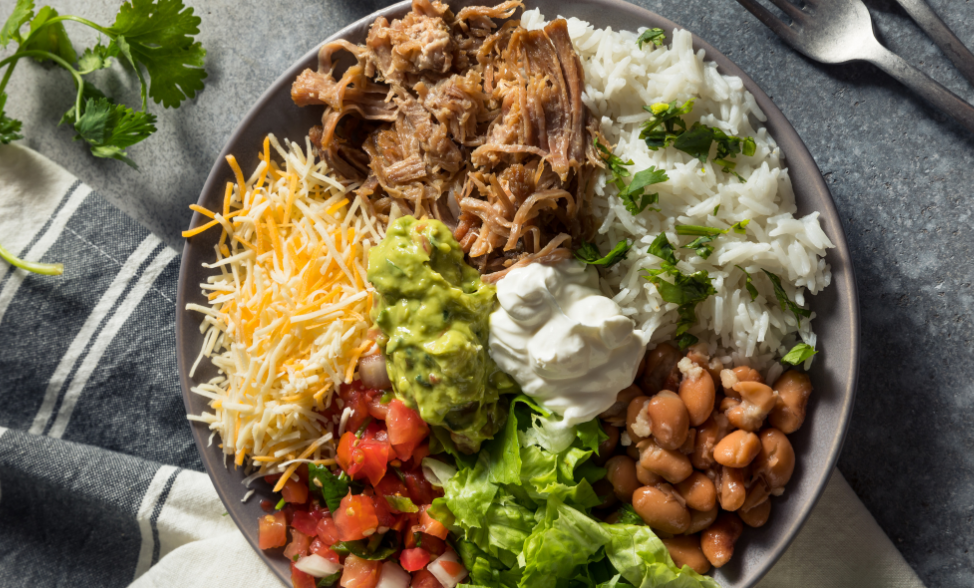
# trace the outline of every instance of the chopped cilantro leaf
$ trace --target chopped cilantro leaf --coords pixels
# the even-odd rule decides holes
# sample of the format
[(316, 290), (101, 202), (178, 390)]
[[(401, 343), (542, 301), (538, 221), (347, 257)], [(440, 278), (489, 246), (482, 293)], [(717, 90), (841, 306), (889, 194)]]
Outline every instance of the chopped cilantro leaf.
[[(611, 152), (607, 147), (602, 145), (596, 137), (594, 143), (602, 159), (612, 176), (609, 182), (616, 186), (619, 191), (618, 197), (623, 201), (626, 208), (631, 214), (635, 215), (645, 210), (648, 206), (657, 202), (659, 197), (658, 193), (648, 194), (644, 193), (646, 186), (667, 181), (669, 178), (664, 170), (659, 170), (652, 166), (635, 174), (629, 184), (625, 183), (624, 178), (629, 177), (631, 172), (625, 167), (633, 164), (632, 160), (625, 161)], [(660, 210), (654, 208), (650, 210)]]
[(701, 236), (688, 244), (680, 247), (695, 250), (698, 256), (706, 260), (713, 253), (714, 247), (709, 243), (714, 240), (717, 236)]
[(611, 251), (603, 257), (596, 246), (583, 240), (581, 246), (575, 251), (574, 256), (579, 260), (590, 265), (600, 265), (608, 267), (625, 259), (631, 246), (624, 240), (619, 241)]
[(665, 32), (659, 28), (650, 28), (641, 33), (637, 39), (637, 43), (641, 49), (645, 43), (649, 43), (658, 47), (662, 46), (665, 41)]
[(728, 229), (722, 229), (711, 227), (692, 225), (676, 225), (675, 228), (678, 235), (701, 236), (715, 237), (726, 233)]
[(797, 365), (805, 362), (817, 353), (817, 350), (813, 347), (804, 343), (799, 343), (794, 346), (781, 360), (792, 365)]
[(718, 213), (721, 205), (719, 204), (717, 205), (716, 205), (713, 211), (713, 216), (716, 216)]
[(750, 219), (745, 219), (738, 222), (731, 226), (731, 230), (736, 233), (741, 234), (746, 234), (746, 226), (750, 223)]
[(335, 476), (327, 466), (320, 466), (312, 463), (308, 464), (309, 472), (309, 486), (313, 490), (317, 489), (320, 493), (326, 505), (330, 511), (335, 512), (339, 507), (341, 500), (348, 494), (349, 488), (349, 481), (342, 476)]
[(712, 145), (714, 140), (714, 129), (698, 122), (693, 125), (689, 130), (681, 134), (673, 141), (672, 146), (677, 149), (686, 153), (696, 158), (702, 163), (706, 162)]
[(660, 233), (660, 235), (656, 237), (647, 252), (662, 259), (667, 263), (675, 266), (676, 262), (673, 246), (669, 242), (665, 233)]
[(325, 576), (318, 579), (316, 584), (316, 588), (331, 588), (338, 584), (343, 574), (343, 570), (340, 570), (331, 575)]
[(693, 345), (697, 343), (700, 340), (695, 336), (689, 333), (685, 333), (676, 340), (678, 346), (682, 351)]
[(285, 506), (286, 502), (283, 496), (275, 506), (275, 510), (280, 510)]
[(649, 106), (644, 106), (643, 109), (653, 114), (653, 118), (643, 124), (640, 136), (652, 151), (672, 144), (678, 136), (687, 130), (686, 122), (680, 117), (693, 109), (693, 100), (689, 100), (680, 106), (676, 101), (669, 103), (655, 103)]
[(766, 270), (762, 270), (769, 278), (773, 285), (776, 297), (782, 310), (791, 311), (795, 317), (797, 324), (800, 325), (802, 317), (809, 317), (811, 313), (809, 310), (803, 308), (788, 298), (788, 296), (781, 284), (780, 278), (776, 275)]
[(622, 177), (627, 177), (631, 174), (625, 166), (633, 165), (632, 160), (625, 161), (616, 155), (607, 147), (601, 144), (597, 137), (593, 139), (595, 147), (600, 153), (600, 157), (607, 166), (609, 170), (614, 176), (613, 181), (617, 178)]
[[(624, 203), (627, 210), (634, 215), (643, 211), (651, 204), (659, 202), (659, 193), (644, 194), (645, 187), (654, 184), (664, 182), (669, 179), (665, 171), (656, 169), (653, 165), (647, 169), (636, 173), (631, 181), (625, 188), (620, 190), (619, 197)], [(651, 210), (660, 210), (655, 208)]]
[(745, 287), (749, 294), (752, 301), (755, 300), (759, 293), (756, 288), (753, 284), (751, 275), (742, 267), (738, 265), (734, 265), (744, 273), (745, 277)]

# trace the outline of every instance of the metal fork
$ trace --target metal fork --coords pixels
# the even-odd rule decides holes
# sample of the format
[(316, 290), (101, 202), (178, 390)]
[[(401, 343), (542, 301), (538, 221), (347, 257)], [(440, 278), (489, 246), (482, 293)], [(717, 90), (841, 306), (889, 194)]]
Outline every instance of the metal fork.
[(825, 63), (840, 63), (855, 60), (862, 60), (872, 63), (914, 91), (930, 104), (952, 116), (970, 131), (974, 133), (974, 108), (963, 100), (880, 44), (875, 37), (869, 12), (861, 0), (805, 0), (805, 10), (786, 0), (770, 0), (792, 20), (790, 25), (755, 0), (736, 0), (792, 47), (810, 58)]

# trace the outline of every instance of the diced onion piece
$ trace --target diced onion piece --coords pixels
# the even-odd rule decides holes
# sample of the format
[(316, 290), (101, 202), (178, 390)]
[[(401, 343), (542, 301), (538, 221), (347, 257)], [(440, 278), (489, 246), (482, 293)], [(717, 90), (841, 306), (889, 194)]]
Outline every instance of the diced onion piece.
[(411, 576), (401, 568), (399, 564), (393, 561), (385, 561), (382, 566), (379, 581), (375, 588), (408, 588), (411, 581)]
[(294, 565), (296, 568), (310, 575), (318, 578), (334, 574), (342, 569), (343, 565), (328, 560), (321, 556), (316, 554), (311, 554), (300, 558)]
[(445, 588), (454, 588), (468, 575), (468, 571), (459, 561), (456, 554), (453, 551), (449, 550), (428, 565), (427, 568)]
[(358, 364), (360, 377), (362, 382), (366, 387), (377, 390), (383, 390), (392, 388), (386, 367), (386, 357), (381, 353), (377, 353), (360, 359)]

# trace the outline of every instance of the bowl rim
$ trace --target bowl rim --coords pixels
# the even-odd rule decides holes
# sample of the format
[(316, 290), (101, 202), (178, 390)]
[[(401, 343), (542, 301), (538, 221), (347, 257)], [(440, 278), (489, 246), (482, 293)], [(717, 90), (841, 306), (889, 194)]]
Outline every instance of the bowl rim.
[[(848, 372), (841, 375), (839, 388), (845, 391), (840, 400), (838, 425), (828, 447), (825, 471), (815, 479), (811, 497), (801, 507), (767, 557), (741, 586), (754, 586), (777, 562), (795, 538), (823, 493), (833, 473), (846, 437), (851, 419), (860, 364), (861, 331), (857, 284), (846, 237), (833, 199), (823, 176), (807, 147), (786, 117), (757, 83), (734, 62), (693, 32), (654, 12), (621, 0), (575, 0), (564, 5), (566, 14), (572, 5), (591, 5), (631, 15), (637, 28), (647, 24), (663, 28), (670, 36), (675, 28), (691, 32), (694, 49), (706, 51), (706, 60), (716, 62), (721, 74), (739, 77), (768, 119), (763, 123), (786, 157), (793, 182), (818, 193), (816, 210), (836, 221), (829, 235), (835, 246), (834, 253), (842, 262), (838, 270), (832, 264), (833, 280), (838, 273), (848, 289), (848, 295), (839, 299), (851, 319), (847, 344), (850, 361)], [(398, 18), (411, 7), (411, 0), (403, 0), (350, 23), (317, 44), (290, 65), (260, 96), (233, 131), (211, 168), (198, 200), (199, 205), (229, 176), (224, 164), (227, 155), (283, 87), (289, 86), (297, 74), (317, 59), (318, 51), (323, 44), (337, 39), (354, 38), (378, 17)], [(241, 520), (241, 502), (224, 485), (216, 474), (227, 462), (221, 451), (208, 448), (207, 430), (195, 423), (191, 427), (193, 437), (205, 468), (229, 514), (258, 555), (274, 572), (285, 585), (289, 585), (285, 564), (276, 554), (267, 554), (258, 548), (256, 533), (245, 532), (245, 525), (253, 526), (251, 521)], [(182, 348), (186, 329), (198, 329), (199, 321), (191, 321), (185, 309), (188, 291), (198, 285), (187, 282), (193, 256), (190, 240), (185, 241), (182, 254), (177, 290), (175, 335), (177, 348), (177, 367), (186, 414), (192, 414), (189, 370), (191, 363)], [(194, 211), (189, 226), (196, 227), (209, 220)], [(448, 5), (473, 4), (468, 0), (447, 0)]]

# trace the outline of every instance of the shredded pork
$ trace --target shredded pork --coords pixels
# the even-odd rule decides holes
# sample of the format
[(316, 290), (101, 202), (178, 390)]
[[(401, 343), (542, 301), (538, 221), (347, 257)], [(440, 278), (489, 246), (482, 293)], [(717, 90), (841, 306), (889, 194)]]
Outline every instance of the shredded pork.
[[(406, 213), (437, 218), (450, 225), (472, 265), (492, 282), (514, 268), (533, 262), (550, 263), (571, 256), (571, 244), (591, 235), (592, 225), (588, 222), (589, 184), (600, 161), (592, 147), (599, 125), (582, 102), (583, 83), (581, 62), (571, 44), (565, 19), (554, 20), (542, 30), (528, 31), (512, 18), (522, 3), (512, 0), (493, 6), (465, 7), (456, 14), (439, 1), (414, 0), (411, 12), (391, 22), (381, 16), (372, 25), (364, 46), (341, 41), (326, 44), (320, 49), (318, 71), (304, 70), (292, 85), (292, 98), (298, 106), (324, 105), (322, 124), (309, 131), (312, 142), (329, 165), (348, 180), (362, 182), (357, 193), (367, 196), (379, 220), (387, 220), (394, 204)], [(349, 53), (356, 63), (344, 69), (338, 64), (339, 53)]]

